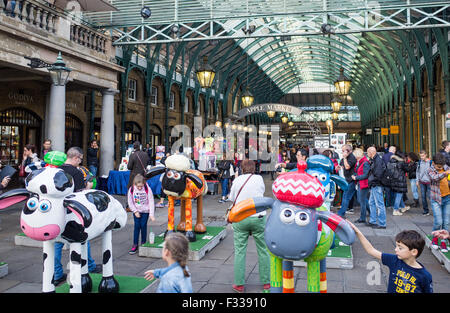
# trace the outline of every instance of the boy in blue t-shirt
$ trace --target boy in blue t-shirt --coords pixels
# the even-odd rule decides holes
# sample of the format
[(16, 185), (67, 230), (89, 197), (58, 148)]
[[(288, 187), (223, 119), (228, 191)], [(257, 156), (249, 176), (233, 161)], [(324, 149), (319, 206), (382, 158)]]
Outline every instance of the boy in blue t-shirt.
[(432, 280), (432, 275), (427, 271), (423, 265), (416, 260), (422, 252), (425, 245), (424, 239), (417, 231), (411, 230), (405, 230), (397, 234), (395, 238), (396, 243), (395, 254), (383, 253), (375, 249), (356, 226), (347, 220), (352, 227), (366, 252), (370, 255), (382, 261), (383, 264), (389, 267), (389, 279), (387, 293), (433, 293)]

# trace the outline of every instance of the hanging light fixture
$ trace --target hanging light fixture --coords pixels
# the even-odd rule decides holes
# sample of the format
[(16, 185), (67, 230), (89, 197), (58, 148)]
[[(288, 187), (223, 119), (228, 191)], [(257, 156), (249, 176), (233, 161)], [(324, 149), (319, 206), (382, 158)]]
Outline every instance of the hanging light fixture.
[(208, 63), (208, 58), (205, 54), (205, 56), (203, 56), (203, 63), (201, 67), (201, 68), (196, 71), (196, 75), (200, 85), (203, 88), (210, 88), (212, 85), (215, 76), (215, 72)]
[(254, 97), (253, 96), (247, 87), (245, 92), (243, 94), (241, 98), (243, 106), (246, 107), (248, 107), (252, 105), (254, 101)]
[(331, 106), (333, 110), (333, 112), (339, 112), (342, 105), (342, 101), (339, 96), (335, 95), (331, 101)]
[(351, 86), (351, 80), (347, 78), (344, 74), (344, 69), (342, 66), (340, 69), (340, 74), (336, 81), (335, 81), (334, 85), (336, 89), (336, 90), (340, 96), (346, 96), (349, 94), (349, 90)]
[[(246, 73), (246, 89), (241, 98), (243, 106), (246, 107), (248, 107), (252, 105), (254, 101), (254, 98), (252, 94), (249, 89), (248, 80), (248, 53), (246, 53)], [(247, 47), (248, 45), (248, 40), (247, 42)]]
[(287, 115), (283, 115), (281, 118), (282, 123), (286, 123), (290, 120), (289, 119)]
[(269, 111), (266, 112), (269, 118), (271, 118), (275, 117), (276, 112), (274, 111), (269, 110)]
[(294, 124), (294, 122), (293, 121), (289, 121), (288, 124), (288, 126), (293, 126)]

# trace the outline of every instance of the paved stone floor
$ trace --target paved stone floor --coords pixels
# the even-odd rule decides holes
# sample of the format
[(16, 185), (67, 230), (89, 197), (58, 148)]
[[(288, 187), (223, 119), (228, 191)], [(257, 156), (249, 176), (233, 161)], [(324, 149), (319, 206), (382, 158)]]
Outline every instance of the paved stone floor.
[[(19, 221), (22, 204), (6, 209), (0, 210), (0, 261), (8, 263), (9, 274), (0, 279), (0, 293), (41, 293), (42, 267), (42, 249), (14, 245), (14, 236), (20, 232)], [(328, 293), (386, 293), (388, 272), (386, 267), (366, 254), (358, 240), (353, 245), (354, 269), (328, 269)], [(189, 261), (188, 265), (191, 271), (194, 292), (205, 293), (232, 293), (234, 255), (233, 248), (233, 230), (228, 224), (226, 237), (213, 250), (209, 252), (199, 261)], [(377, 250), (393, 253), (395, 234), (404, 229), (415, 229), (424, 234), (431, 232), (433, 216), (422, 217), (420, 208), (412, 208), (404, 216), (392, 216), (392, 209), (387, 212), (387, 230), (374, 230), (366, 226), (361, 226), (361, 229)], [(129, 212), (127, 227), (113, 233), (114, 270), (116, 274), (142, 277), (145, 271), (165, 266), (163, 259), (141, 257), (127, 254), (132, 245), (133, 227), (133, 218)], [(434, 289), (436, 293), (450, 293), (450, 275), (426, 247), (419, 260), (433, 276)], [(246, 264), (246, 292), (257, 293), (263, 291), (259, 280), (256, 247), (251, 236), (249, 241)], [(204, 200), (204, 220), (206, 225), (225, 225), (223, 214), (230, 202), (218, 204), (219, 195), (207, 195)], [(167, 220), (167, 210), (159, 208), (156, 212), (156, 222), (149, 222), (156, 234), (164, 232)], [(306, 268), (295, 267), (295, 292), (306, 292)], [(92, 255), (97, 262), (101, 262), (101, 239), (96, 239), (91, 244)], [(266, 196), (272, 196), (270, 176), (264, 175), (266, 186)], [(355, 214), (346, 216), (352, 221), (357, 219), (360, 213), (357, 206)], [(157, 282), (145, 290), (147, 292), (155, 292), (157, 285)], [(68, 253), (66, 250), (63, 254), (63, 265), (68, 263)], [(371, 282), (379, 268), (379, 281)], [(125, 196), (116, 196), (124, 204)], [(176, 210), (176, 222), (180, 211)], [(195, 204), (193, 210), (195, 220)]]

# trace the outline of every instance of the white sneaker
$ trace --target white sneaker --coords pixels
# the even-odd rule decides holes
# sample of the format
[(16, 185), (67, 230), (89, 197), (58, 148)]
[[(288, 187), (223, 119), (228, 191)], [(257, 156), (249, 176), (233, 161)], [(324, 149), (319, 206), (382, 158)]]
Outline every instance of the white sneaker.
[(400, 209), (402, 213), (404, 213), (410, 209), (410, 206), (405, 206), (405, 207)]
[(394, 210), (393, 212), (393, 216), (402, 216), (403, 214), (403, 213), (399, 211), (401, 210)]

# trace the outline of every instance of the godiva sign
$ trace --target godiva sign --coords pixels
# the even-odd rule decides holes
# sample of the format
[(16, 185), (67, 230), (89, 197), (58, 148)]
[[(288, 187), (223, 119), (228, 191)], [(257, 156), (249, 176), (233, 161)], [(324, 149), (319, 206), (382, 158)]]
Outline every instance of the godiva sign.
[(34, 96), (21, 93), (11, 91), (11, 92), (8, 93), (8, 97), (11, 102), (11, 103), (18, 104), (23, 104), (21, 105), (28, 104), (32, 104), (34, 101), (33, 97)]
[(268, 103), (264, 104), (261, 104), (255, 105), (248, 107), (246, 107), (238, 111), (237, 114), (240, 118), (242, 118), (248, 115), (259, 113), (264, 113), (268, 111), (272, 111), (290, 114), (293, 115), (300, 115), (302, 114), (302, 110), (298, 107), (282, 104), (277, 104)]

